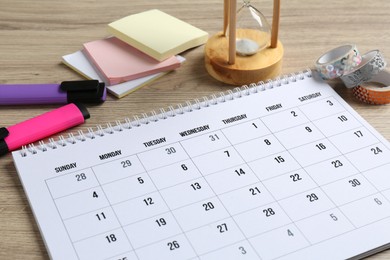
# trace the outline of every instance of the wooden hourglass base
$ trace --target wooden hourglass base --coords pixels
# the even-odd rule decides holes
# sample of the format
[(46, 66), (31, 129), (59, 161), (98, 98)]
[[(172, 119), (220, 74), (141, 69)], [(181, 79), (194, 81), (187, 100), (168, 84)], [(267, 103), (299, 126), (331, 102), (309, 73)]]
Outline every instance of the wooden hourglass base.
[(271, 48), (269, 47), (251, 56), (242, 56), (236, 55), (235, 64), (232, 65), (228, 64), (228, 55), (229, 51), (228, 44), (228, 37), (224, 36), (222, 32), (219, 32), (208, 40), (205, 46), (205, 67), (209, 74), (216, 79), (225, 83), (233, 85), (245, 85), (277, 77), (281, 72), (283, 52), (283, 46), (279, 40), (276, 48)]

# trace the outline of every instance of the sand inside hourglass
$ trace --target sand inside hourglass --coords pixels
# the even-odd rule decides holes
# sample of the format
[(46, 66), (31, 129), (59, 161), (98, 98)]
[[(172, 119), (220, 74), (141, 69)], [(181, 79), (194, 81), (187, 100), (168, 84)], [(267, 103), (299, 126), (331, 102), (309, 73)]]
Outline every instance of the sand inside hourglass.
[(265, 48), (268, 47), (270, 38), (269, 34), (265, 32), (253, 29), (242, 29), (238, 28), (236, 32), (236, 52), (238, 55), (245, 56), (250, 56), (255, 54)]

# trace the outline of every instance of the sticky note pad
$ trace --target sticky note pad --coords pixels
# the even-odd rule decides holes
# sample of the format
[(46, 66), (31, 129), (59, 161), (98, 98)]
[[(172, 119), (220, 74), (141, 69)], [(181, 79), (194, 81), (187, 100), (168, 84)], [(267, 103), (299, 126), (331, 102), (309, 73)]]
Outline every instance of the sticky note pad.
[[(81, 75), (88, 79), (96, 79), (100, 81), (104, 81), (85, 55), (82, 51), (77, 51), (77, 52), (62, 56), (62, 62), (69, 67)], [(121, 83), (116, 85), (106, 86), (109, 93), (113, 95), (118, 98), (121, 98), (148, 84), (161, 77), (170, 71), (165, 72), (161, 72)], [(185, 60), (184, 57), (177, 55), (176, 57), (182, 64)]]
[(164, 60), (172, 56), (194, 47), (204, 44), (208, 38), (208, 33), (181, 20), (159, 10), (154, 9), (128, 16), (113, 22), (108, 25), (108, 31), (113, 35), (154, 58), (160, 61)]
[(124, 82), (146, 76), (160, 72), (169, 71), (177, 68), (180, 66), (180, 62), (177, 58), (173, 56), (165, 60), (160, 62), (154, 59), (126, 43), (114, 37), (89, 42), (84, 44), (84, 51), (88, 58), (101, 74), (105, 81), (110, 85), (118, 84)]

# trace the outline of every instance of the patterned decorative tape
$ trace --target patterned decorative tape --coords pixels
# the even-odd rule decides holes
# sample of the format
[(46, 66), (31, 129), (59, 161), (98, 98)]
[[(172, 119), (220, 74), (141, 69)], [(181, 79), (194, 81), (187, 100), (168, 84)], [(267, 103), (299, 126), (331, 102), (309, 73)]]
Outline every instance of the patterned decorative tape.
[(344, 45), (333, 49), (327, 52), (317, 59), (315, 66), (320, 75), (324, 79), (333, 79), (341, 76), (347, 71), (353, 70), (357, 66), (361, 63), (362, 58), (357, 49), (355, 45), (349, 44), (351, 45)]
[(358, 86), (353, 88), (352, 91), (355, 97), (359, 100), (366, 103), (378, 105), (382, 104), (386, 104), (390, 103), (390, 72), (386, 71), (387, 70), (383, 70), (377, 74), (378, 75), (373, 76), (370, 82), (365, 82)]
[(377, 74), (381, 71), (385, 69), (386, 65), (386, 62), (383, 56), (379, 50), (373, 50), (368, 52), (362, 56), (362, 62), (356, 67), (352, 70), (344, 73), (341, 77), (341, 79), (344, 83), (347, 88), (352, 88), (362, 83), (371, 81), (372, 77)]

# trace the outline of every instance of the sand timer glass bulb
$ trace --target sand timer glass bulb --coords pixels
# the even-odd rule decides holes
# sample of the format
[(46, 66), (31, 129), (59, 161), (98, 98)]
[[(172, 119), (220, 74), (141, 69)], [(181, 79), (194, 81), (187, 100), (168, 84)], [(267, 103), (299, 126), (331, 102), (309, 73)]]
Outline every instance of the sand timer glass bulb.
[(236, 39), (236, 54), (243, 56), (248, 56), (253, 55), (269, 46), (270, 42), (270, 26), (263, 14), (250, 4), (250, 0), (244, 0), (244, 2), (237, 12)]

